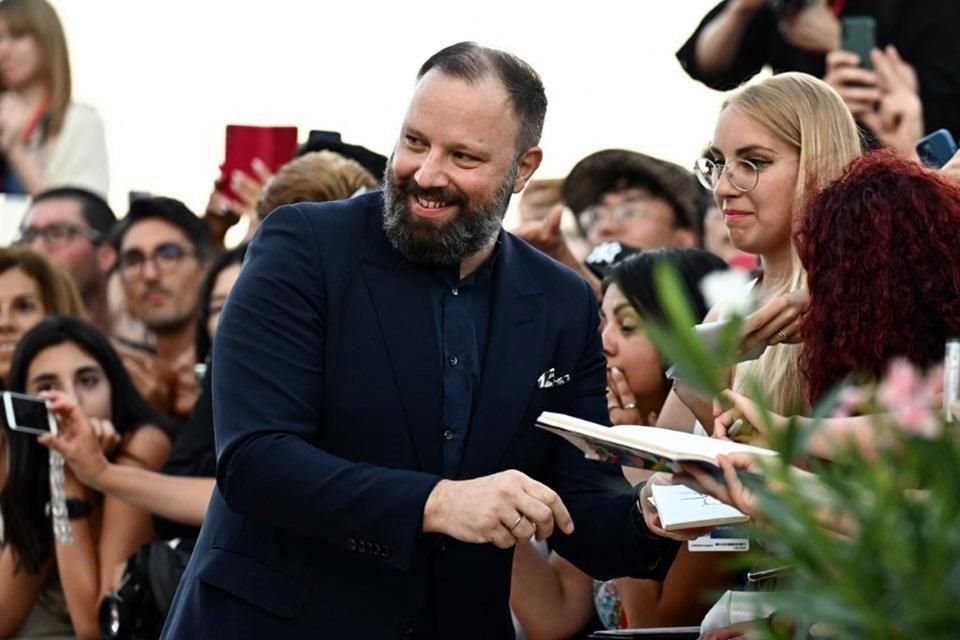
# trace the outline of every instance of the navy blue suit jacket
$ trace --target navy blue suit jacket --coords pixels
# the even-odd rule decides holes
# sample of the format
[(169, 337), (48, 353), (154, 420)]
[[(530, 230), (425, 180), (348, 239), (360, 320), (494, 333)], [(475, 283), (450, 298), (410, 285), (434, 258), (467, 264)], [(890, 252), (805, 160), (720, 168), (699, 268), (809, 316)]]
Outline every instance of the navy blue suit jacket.
[[(442, 360), (426, 285), (432, 273), (406, 263), (388, 242), (382, 229), (382, 195), (375, 193), (348, 201), (283, 207), (268, 218), (250, 248), (245, 266), (224, 310), (214, 346), (213, 380), (218, 482), (199, 541), (167, 621), (166, 638), (381, 638), (432, 635), (447, 638), (512, 638), (508, 605), (512, 552), (421, 532), (425, 500), (441, 477)], [(631, 494), (617, 467), (588, 461), (563, 439), (534, 428), (534, 420), (542, 410), (565, 412), (600, 422), (606, 421), (604, 360), (599, 341), (597, 302), (580, 277), (504, 232), (493, 285), (490, 323), (481, 383), (458, 478), (467, 479), (515, 468), (556, 489), (570, 510), (577, 530), (570, 536), (556, 533), (550, 542), (563, 555), (595, 577), (663, 575), (671, 562), (673, 547), (634, 527)], [(570, 373), (567, 384), (540, 389), (537, 378), (552, 367), (557, 377)]]

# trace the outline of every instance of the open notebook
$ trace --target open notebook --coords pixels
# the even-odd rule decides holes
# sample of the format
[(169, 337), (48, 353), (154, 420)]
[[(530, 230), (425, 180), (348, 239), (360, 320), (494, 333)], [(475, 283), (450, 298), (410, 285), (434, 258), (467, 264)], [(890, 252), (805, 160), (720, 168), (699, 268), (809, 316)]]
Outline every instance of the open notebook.
[(758, 456), (777, 456), (775, 451), (729, 441), (716, 439), (664, 428), (630, 425), (621, 425), (609, 427), (559, 413), (543, 412), (536, 421), (537, 426), (565, 438), (584, 452), (588, 458), (631, 467), (661, 470), (679, 471), (681, 462), (695, 462), (712, 471), (719, 471), (716, 460), (718, 455), (744, 452)]

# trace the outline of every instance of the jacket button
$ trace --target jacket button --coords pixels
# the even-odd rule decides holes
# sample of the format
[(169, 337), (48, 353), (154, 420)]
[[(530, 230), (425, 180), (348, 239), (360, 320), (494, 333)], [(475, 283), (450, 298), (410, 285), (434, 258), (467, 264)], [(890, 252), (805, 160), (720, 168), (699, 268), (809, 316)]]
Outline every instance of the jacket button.
[(356, 551), (357, 547), (357, 543), (355, 539), (353, 538), (349, 538), (347, 542), (347, 546), (350, 551)]
[(448, 429), (444, 431), (442, 435), (445, 440), (452, 440), (454, 437), (454, 433), (452, 430)]
[(411, 636), (414, 631), (414, 626), (412, 621), (408, 619), (400, 620), (399, 631), (402, 636)]

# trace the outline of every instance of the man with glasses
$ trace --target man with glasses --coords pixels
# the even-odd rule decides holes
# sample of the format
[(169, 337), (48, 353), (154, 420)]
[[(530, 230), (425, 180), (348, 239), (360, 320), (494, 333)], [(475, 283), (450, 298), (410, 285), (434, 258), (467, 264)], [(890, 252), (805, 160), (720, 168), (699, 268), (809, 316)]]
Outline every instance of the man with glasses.
[(199, 288), (213, 246), (207, 226), (178, 200), (162, 197), (149, 197), (135, 200), (115, 235), (117, 251), (117, 268), (127, 307), (156, 337), (153, 345), (120, 343), (116, 345), (139, 390), (154, 407), (163, 413), (177, 417), (187, 416), (196, 399), (197, 385), (193, 370), (195, 362), (194, 340)]
[(116, 251), (108, 240), (117, 218), (106, 201), (96, 194), (80, 188), (67, 187), (47, 190), (34, 198), (21, 226), (20, 243), (50, 258), (68, 272), (77, 286), (90, 318), (99, 329), (107, 335), (111, 335), (113, 326), (108, 295), (108, 280), (116, 259)]
[(599, 283), (605, 268), (623, 254), (637, 250), (667, 247), (694, 247), (699, 245), (702, 220), (700, 190), (692, 174), (678, 165), (636, 152), (622, 149), (608, 149), (591, 154), (576, 164), (564, 181), (562, 189), (564, 202), (575, 214), (580, 228), (590, 244), (595, 248), (583, 264), (575, 259), (559, 229), (561, 210), (552, 211), (544, 222), (524, 225), (514, 232), (552, 257), (576, 270), (599, 291)]

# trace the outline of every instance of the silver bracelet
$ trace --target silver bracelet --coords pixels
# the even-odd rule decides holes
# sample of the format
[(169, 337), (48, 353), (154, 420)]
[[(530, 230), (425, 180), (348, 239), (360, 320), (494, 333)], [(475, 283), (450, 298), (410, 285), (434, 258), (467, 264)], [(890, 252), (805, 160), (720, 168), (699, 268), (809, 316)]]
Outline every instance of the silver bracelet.
[(56, 544), (71, 544), (74, 540), (72, 528), (69, 520), (65, 492), (64, 459), (58, 452), (51, 450), (49, 456), (50, 480), (51, 493), (50, 510)]

